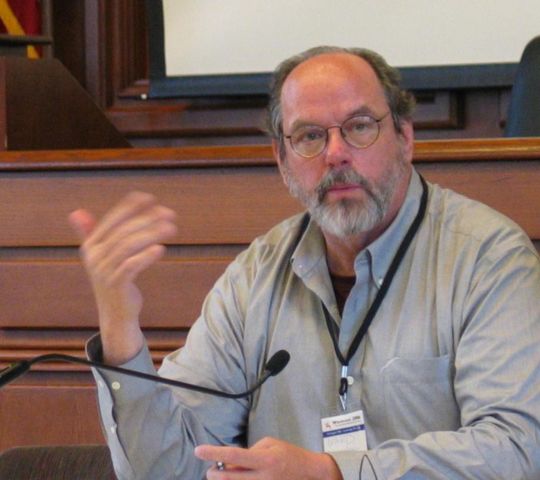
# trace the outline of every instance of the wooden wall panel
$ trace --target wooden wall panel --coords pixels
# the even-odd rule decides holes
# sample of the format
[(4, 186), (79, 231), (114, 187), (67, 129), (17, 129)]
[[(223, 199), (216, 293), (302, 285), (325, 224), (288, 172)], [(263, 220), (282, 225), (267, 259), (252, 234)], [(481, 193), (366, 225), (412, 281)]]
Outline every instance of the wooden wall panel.
[[(97, 319), (94, 319), (95, 327), (86, 329), (73, 327), (69, 328), (6, 328), (0, 328), (0, 369), (12, 363), (47, 353), (54, 352), (70, 355), (83, 355), (85, 342), (97, 333)], [(44, 384), (73, 384), (72, 372), (84, 372), (83, 378), (85, 384), (91, 383), (88, 375), (89, 369), (84, 365), (53, 362), (37, 363), (22, 379), (22, 383), (34, 383), (38, 381)], [(152, 329), (144, 327), (145, 337), (150, 348), (152, 357), (156, 367), (160, 365), (165, 355), (183, 345), (188, 332), (188, 328), (166, 329)], [(37, 372), (50, 372), (54, 373), (53, 381), (49, 378), (34, 374)], [(70, 373), (66, 378), (57, 375), (64, 373)]]
[(103, 443), (103, 438), (100, 426), (96, 419), (98, 414), (97, 409), (95, 387), (91, 385), (85, 386), (8, 386), (0, 391), (0, 450), (13, 445), (53, 445), (87, 443)]
[[(275, 168), (269, 167), (194, 170), (188, 169), (120, 172), (108, 171), (97, 174), (82, 172), (78, 174), (57, 172), (41, 173), (10, 173), (0, 178), (0, 224), (4, 226), (0, 233), (0, 245), (5, 247), (62, 246), (75, 245), (76, 239), (67, 222), (68, 213), (82, 206), (87, 206), (100, 215), (129, 191), (137, 189), (156, 194), (164, 204), (174, 209), (178, 215), (179, 233), (171, 242), (177, 244), (245, 244), (282, 219), (299, 211), (300, 207), (295, 200), (289, 197)], [(540, 173), (536, 161), (525, 161), (518, 164), (512, 161), (501, 161), (494, 165), (483, 163), (472, 164), (455, 162), (450, 165), (419, 162), (418, 169), (430, 180), (475, 198), (513, 217), (531, 236), (539, 234), (534, 204), (524, 204), (523, 200), (534, 194), (540, 179)], [(12, 199), (19, 197), (23, 191), (32, 192), (32, 196), (25, 196), (18, 201), (17, 210), (12, 209)]]
[[(0, 261), (0, 284), (9, 301), (0, 303), (0, 328), (67, 328), (74, 329), (95, 327), (97, 316), (91, 289), (83, 268), (78, 260), (62, 261), (34, 261), (30, 259), (24, 262)], [(144, 293), (145, 301), (141, 319), (143, 327), (150, 328), (173, 329), (188, 328), (198, 316), (204, 297), (219, 276), (225, 269), (231, 258), (212, 260), (203, 259), (188, 261), (179, 261), (169, 258), (159, 263), (141, 275), (139, 285)]]
[[(109, 156), (105, 161), (88, 152), (88, 158), (75, 168), (72, 158), (58, 154), (60, 168), (52, 169), (53, 160), (43, 161), (43, 156), (26, 154), (21, 162), (21, 172), (15, 169), (16, 162), (9, 160), (22, 158), (6, 154), (6, 168), (0, 175), (0, 222), (4, 227), (0, 232), (0, 247), (72, 246), (78, 243), (66, 220), (68, 213), (81, 206), (91, 208), (98, 216), (129, 191), (137, 189), (156, 194), (164, 204), (176, 210), (178, 214), (179, 233), (170, 243), (181, 245), (245, 244), (282, 219), (302, 209), (287, 192), (272, 160), (270, 147), (222, 147), (213, 149), (190, 149), (187, 158), (183, 149), (142, 150), (145, 156), (139, 159), (141, 150), (135, 150), (131, 164), (124, 159), (130, 156), (130, 151), (123, 150), (116, 156)], [(464, 193), (510, 215), (533, 237), (539, 233), (534, 201), (540, 178), (538, 162), (530, 153), (539, 147), (536, 138), (522, 141), (501, 139), (490, 147), (490, 142), (417, 142), (416, 166), (429, 180)], [(456, 144), (468, 147), (460, 150), (447, 148)], [(13, 198), (17, 198), (17, 210), (12, 208)], [(253, 159), (251, 164), (245, 152), (251, 152)], [(32, 170), (31, 158), (39, 162)], [(32, 192), (21, 196), (20, 192)], [(223, 158), (216, 157), (221, 151)]]
[[(67, 222), (67, 216), (72, 210), (86, 205), (99, 215), (128, 192), (136, 189), (156, 194), (164, 204), (174, 209), (178, 214), (179, 233), (172, 243), (185, 244), (224, 244), (247, 243), (256, 235), (263, 233), (268, 227), (300, 209), (299, 205), (289, 197), (275, 167), (209, 168), (196, 170), (183, 168), (173, 169), (163, 169), (157, 168), (151, 171), (134, 169), (117, 171), (111, 170), (96, 172), (11, 172), (0, 176), (0, 224), (8, 226), (0, 231), (0, 246), (46, 246), (75, 245), (76, 239)], [(17, 212), (10, 207), (13, 198), (19, 197)], [(31, 196), (20, 196), (20, 192), (32, 192)]]
[[(178, 212), (179, 234), (168, 244), (168, 255), (141, 276), (140, 283), (145, 299), (142, 322), (155, 363), (159, 364), (165, 354), (183, 344), (190, 325), (198, 315), (204, 296), (232, 258), (254, 238), (282, 219), (300, 210), (300, 206), (286, 193), (268, 146), (242, 147), (29, 152), (0, 152), (0, 283), (2, 290), (0, 305), (0, 369), (12, 362), (53, 351), (83, 356), (84, 341), (96, 332), (96, 313), (89, 284), (78, 259), (77, 240), (66, 222), (69, 212), (83, 205), (101, 215), (110, 205), (132, 189), (149, 190)], [(427, 179), (481, 200), (513, 218), (522, 225), (540, 251), (540, 139), (416, 142), (414, 163)], [(49, 363), (38, 365), (14, 384), (0, 391), (0, 450), (16, 445), (58, 443), (89, 443), (102, 441), (95, 406), (95, 389), (87, 368), (76, 365)]]
[(452, 189), (469, 197), (476, 199), (485, 203), (516, 221), (528, 234), (531, 238), (540, 239), (540, 217), (538, 211), (540, 204), (540, 170), (538, 161), (524, 161), (519, 163), (511, 161), (502, 161), (494, 164), (486, 163), (457, 162), (440, 164), (430, 163), (420, 164), (418, 170), (430, 181)]

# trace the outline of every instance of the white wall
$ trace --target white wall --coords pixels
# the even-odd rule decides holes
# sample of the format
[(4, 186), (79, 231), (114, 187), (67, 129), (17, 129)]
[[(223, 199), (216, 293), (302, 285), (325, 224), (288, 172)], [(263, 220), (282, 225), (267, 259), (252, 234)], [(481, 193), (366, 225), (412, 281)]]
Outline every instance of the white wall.
[(316, 45), (362, 46), (378, 51), (394, 66), (413, 66), (518, 62), (525, 44), (533, 37), (540, 34), (540, 0), (249, 0), (248, 0), (163, 0), (165, 27), (166, 65), (168, 76), (222, 73), (241, 73), (270, 72), (283, 58)]

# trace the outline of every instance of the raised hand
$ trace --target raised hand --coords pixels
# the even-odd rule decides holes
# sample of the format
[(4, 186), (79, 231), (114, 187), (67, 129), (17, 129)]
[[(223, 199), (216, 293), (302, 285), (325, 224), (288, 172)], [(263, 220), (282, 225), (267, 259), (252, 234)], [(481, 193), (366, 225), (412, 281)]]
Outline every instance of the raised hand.
[(80, 250), (82, 259), (92, 285), (98, 308), (100, 328), (105, 361), (114, 364), (122, 364), (137, 354), (143, 344), (143, 338), (139, 323), (139, 317), (142, 306), (142, 295), (135, 283), (137, 275), (164, 255), (165, 248), (162, 243), (176, 233), (175, 214), (171, 209), (159, 205), (155, 197), (149, 194), (138, 192), (131, 192), (115, 206), (98, 222), (91, 213), (83, 209), (72, 212), (69, 217), (70, 222), (82, 241)]

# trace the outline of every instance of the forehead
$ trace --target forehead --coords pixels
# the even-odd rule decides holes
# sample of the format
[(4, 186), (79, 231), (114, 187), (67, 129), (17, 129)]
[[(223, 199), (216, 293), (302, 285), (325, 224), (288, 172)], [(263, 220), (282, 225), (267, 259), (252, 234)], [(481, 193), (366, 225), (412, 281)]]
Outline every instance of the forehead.
[(298, 121), (314, 122), (335, 121), (342, 121), (347, 115), (365, 110), (366, 113), (380, 113), (387, 108), (387, 104), (382, 85), (372, 67), (363, 59), (348, 53), (332, 53), (319, 55), (305, 61), (292, 70), (283, 85), (281, 96), (281, 103), (284, 127)]

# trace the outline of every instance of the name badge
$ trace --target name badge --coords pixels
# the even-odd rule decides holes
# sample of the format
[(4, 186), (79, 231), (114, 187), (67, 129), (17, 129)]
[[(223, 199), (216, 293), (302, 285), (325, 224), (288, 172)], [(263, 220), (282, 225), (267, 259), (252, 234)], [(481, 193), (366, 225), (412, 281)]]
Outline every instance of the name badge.
[(355, 451), (363, 451), (367, 450), (367, 443), (364, 419), (362, 409), (337, 416), (328, 417), (321, 419), (324, 452)]

